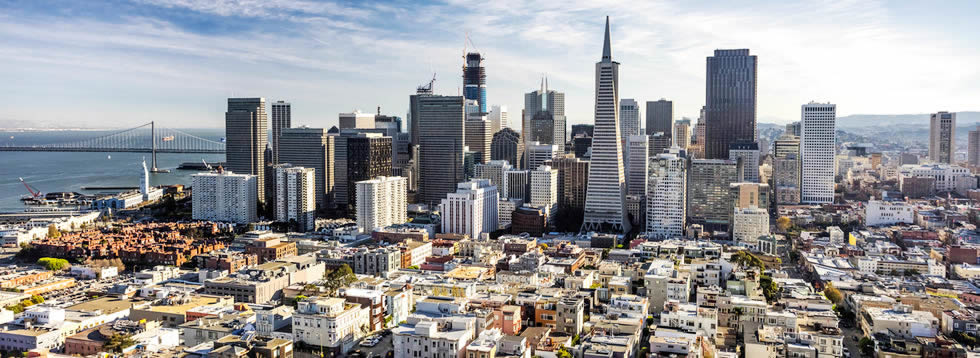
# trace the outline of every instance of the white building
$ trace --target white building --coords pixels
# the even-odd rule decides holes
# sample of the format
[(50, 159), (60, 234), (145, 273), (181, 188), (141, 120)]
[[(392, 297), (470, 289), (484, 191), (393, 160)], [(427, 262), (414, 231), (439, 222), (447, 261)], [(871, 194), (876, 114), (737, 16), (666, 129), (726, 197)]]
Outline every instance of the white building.
[(935, 191), (938, 193), (956, 191), (959, 178), (972, 178), (972, 175), (968, 169), (956, 165), (940, 164), (922, 164), (920, 165), (904, 165), (899, 168), (898, 173), (898, 181), (901, 189), (905, 178), (914, 177), (925, 177), (935, 179)]
[(511, 170), (514, 168), (505, 160), (492, 160), (485, 164), (474, 164), (474, 179), (489, 179), (492, 185), (497, 186), (501, 198), (507, 198), (506, 172)]
[(907, 305), (896, 304), (892, 308), (870, 307), (863, 308), (865, 314), (863, 315), (864, 319), (861, 323), (866, 336), (879, 332), (887, 334), (891, 331), (895, 333), (912, 336), (931, 337), (935, 336), (939, 327), (939, 321), (932, 313), (925, 311), (916, 311)]
[(506, 229), (510, 227), (512, 223), (512, 213), (517, 210), (517, 208), (523, 205), (523, 200), (519, 199), (509, 199), (502, 197), (501, 198), (498, 204), (498, 229)]
[(419, 315), (413, 315), (408, 318), (407, 323), (392, 329), (394, 358), (457, 358), (462, 357), (467, 345), (476, 335), (476, 319), (471, 317), (430, 318)]
[(828, 103), (824, 104), (811, 102), (802, 106), (800, 146), (801, 160), (801, 203), (816, 204), (832, 203), (834, 198), (836, 138), (835, 128), (836, 116), (836, 105)]
[(350, 113), (339, 113), (339, 129), (372, 129), (376, 127), (375, 122), (375, 114), (371, 113), (363, 113), (358, 110), (356, 110)]
[(509, 120), (508, 107), (500, 105), (493, 105), (488, 115), (488, 118), (491, 122), (492, 132), (495, 133), (503, 128), (510, 128)]
[(292, 318), (292, 330), (295, 342), (301, 342), (312, 345), (338, 349), (342, 355), (354, 347), (355, 341), (362, 337), (365, 331), (362, 327), (370, 327), (369, 310), (359, 304), (349, 303), (344, 298), (324, 297), (318, 297), (299, 302), (297, 309)]
[(532, 142), (527, 146), (525, 159), (527, 164), (527, 168), (537, 168), (546, 162), (559, 157), (562, 153), (561, 148), (557, 145), (547, 144), (543, 144), (539, 142)]
[(683, 236), (686, 213), (686, 159), (674, 153), (664, 153), (650, 159), (649, 175), (646, 188), (647, 203), (646, 208), (646, 233), (657, 238), (674, 238)]
[(275, 167), (275, 210), (276, 220), (282, 222), (296, 221), (301, 231), (311, 231), (315, 229), (315, 219), (316, 203), (315, 188), (316, 184), (315, 177), (315, 172), (313, 168), (279, 166)]
[(529, 205), (533, 207), (542, 208), (547, 215), (549, 225), (553, 224), (558, 210), (558, 171), (547, 165), (542, 165), (530, 172), (531, 178), (531, 189)]
[(663, 310), (660, 314), (660, 326), (679, 329), (689, 333), (701, 334), (714, 339), (717, 332), (718, 323), (717, 310), (712, 308), (700, 307), (696, 304), (676, 301), (669, 301), (664, 305)]
[(231, 222), (242, 224), (247, 224), (257, 220), (257, 208), (258, 194), (257, 179), (256, 175), (236, 174), (229, 171), (201, 173), (192, 175), (192, 219), (197, 220)]
[(645, 195), (648, 172), (649, 160), (649, 137), (645, 135), (632, 135), (627, 138), (627, 146), (625, 163), (626, 179), (627, 195)]
[(743, 143), (733, 143), (729, 149), (729, 160), (736, 160), (741, 159), (742, 163), (741, 167), (742, 169), (739, 180), (741, 182), (747, 182), (758, 183), (760, 178), (759, 165), (760, 149), (757, 142), (745, 142)]
[(866, 226), (892, 225), (899, 223), (913, 224), (915, 219), (915, 212), (914, 207), (903, 202), (890, 202), (875, 200), (869, 200), (865, 209), (865, 214)]
[(732, 239), (738, 244), (746, 244), (753, 248), (756, 245), (759, 237), (770, 235), (769, 224), (769, 215), (767, 210), (755, 207), (749, 207), (747, 208), (736, 208), (734, 212), (732, 230)]
[(629, 137), (641, 134), (640, 129), (640, 117), (639, 104), (633, 99), (625, 98), (620, 100), (620, 122), (621, 138), (629, 138)]
[(379, 177), (369, 180), (361, 181), (356, 183), (357, 195), (357, 204), (356, 208), (358, 229), (363, 232), (368, 232), (375, 229), (405, 223), (407, 219), (407, 179), (403, 177)]
[(498, 207), (499, 195), (496, 187), (492, 185), (488, 179), (478, 179), (457, 184), (457, 192), (448, 194), (446, 199), (442, 199), (440, 206), (440, 211), (442, 215), (442, 232), (451, 233), (466, 234), (473, 238), (479, 237), (481, 233), (488, 233), (496, 230), (498, 226)]

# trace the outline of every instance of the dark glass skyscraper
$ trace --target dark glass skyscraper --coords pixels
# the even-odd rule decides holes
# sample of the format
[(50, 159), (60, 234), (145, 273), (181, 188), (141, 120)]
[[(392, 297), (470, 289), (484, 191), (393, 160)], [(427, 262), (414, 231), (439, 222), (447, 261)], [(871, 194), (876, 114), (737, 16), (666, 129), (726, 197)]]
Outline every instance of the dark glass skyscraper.
[(731, 50), (715, 50), (714, 55), (706, 59), (706, 100), (705, 113), (706, 119), (705, 138), (705, 156), (710, 159), (729, 159), (729, 146), (736, 142), (756, 142), (757, 92), (757, 57), (749, 54), (749, 49), (735, 49)]
[(463, 68), (464, 92), (464, 98), (468, 100), (475, 100), (479, 102), (480, 113), (488, 113), (486, 100), (486, 76), (485, 69), (482, 64), (483, 58), (481, 53), (471, 52), (466, 54), (465, 59), (465, 63)]
[(280, 140), (283, 129), (291, 128), (291, 104), (281, 100), (271, 104), (272, 120), (270, 139), (272, 150), (272, 158), (265, 158), (275, 164), (279, 164)]
[(226, 145), (226, 169), (238, 174), (251, 174), (257, 176), (258, 188), (258, 199), (264, 201), (265, 195), (265, 151), (268, 139), (267, 127), (268, 119), (266, 114), (264, 98), (228, 98), (227, 111), (225, 115)]

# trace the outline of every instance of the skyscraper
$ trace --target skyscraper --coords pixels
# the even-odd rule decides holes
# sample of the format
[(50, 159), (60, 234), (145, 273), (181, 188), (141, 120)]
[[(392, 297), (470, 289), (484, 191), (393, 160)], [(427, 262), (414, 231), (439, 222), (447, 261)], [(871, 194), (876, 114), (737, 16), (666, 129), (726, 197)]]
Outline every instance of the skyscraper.
[(800, 200), (800, 142), (799, 138), (788, 131), (774, 141), (773, 180), (777, 204), (798, 204)]
[(440, 211), (442, 215), (442, 232), (447, 233), (466, 234), (473, 238), (477, 238), (483, 233), (487, 233), (497, 230), (498, 224), (498, 205), (499, 195), (496, 187), (490, 184), (490, 180), (482, 179), (459, 183), (455, 192), (447, 194), (446, 198), (441, 199)]
[(589, 161), (577, 158), (570, 154), (563, 156), (544, 163), (558, 171), (558, 189), (557, 187), (559, 209), (582, 212), (580, 211), (584, 210), (589, 170)]
[(591, 161), (583, 226), (581, 231), (607, 231), (628, 232), (630, 227), (625, 208), (625, 181), (623, 165), (623, 153), (619, 127), (619, 100), (618, 89), (619, 79), (618, 75), (619, 63), (612, 61), (609, 19), (607, 16), (602, 57), (596, 65), (595, 108), (595, 133), (593, 140)]
[(308, 168), (285, 165), (277, 165), (275, 169), (275, 213), (276, 221), (285, 222), (294, 221), (300, 231), (311, 231), (315, 229), (316, 196), (315, 191), (316, 182), (313, 168)]
[(233, 173), (228, 171), (218, 171), (214, 172), (200, 173), (192, 175), (192, 186), (194, 190), (192, 197), (192, 219), (197, 220), (204, 220), (222, 222), (233, 222), (239, 224), (246, 224), (256, 221), (257, 215), (258, 186), (255, 175)]
[(493, 135), (491, 142), (491, 160), (505, 160), (511, 164), (514, 168), (521, 168), (524, 155), (524, 143), (519, 133), (509, 128), (504, 128)]
[(953, 164), (955, 159), (954, 156), (956, 148), (955, 143), (956, 113), (942, 111), (930, 115), (930, 131), (929, 154), (930, 160), (937, 163)]
[(667, 138), (672, 138), (673, 126), (673, 102), (662, 98), (656, 101), (646, 101), (646, 135), (652, 135), (661, 131)]
[(649, 161), (649, 137), (645, 135), (633, 135), (628, 137), (627, 142), (626, 158), (624, 163), (626, 174), (627, 195), (645, 195)]
[(566, 138), (565, 97), (564, 93), (548, 89), (547, 79), (542, 79), (541, 89), (525, 94), (525, 100), (522, 127), (522, 133), (524, 136), (525, 145), (535, 140), (531, 134), (533, 131), (532, 121), (536, 116), (540, 119), (550, 119), (552, 132), (548, 141), (537, 140), (540, 142), (559, 145), (563, 149)]
[(407, 222), (407, 179), (402, 177), (382, 177), (356, 182), (357, 194), (356, 214), (358, 229), (362, 232), (369, 232), (375, 229)]
[(505, 191), (509, 199), (519, 199), (526, 203), (529, 199), (530, 174), (528, 170), (509, 170), (504, 173), (505, 177), (504, 182), (507, 187)]
[(800, 143), (801, 173), (800, 177), (801, 203), (818, 204), (832, 203), (834, 199), (836, 139), (835, 125), (836, 117), (836, 105), (828, 103), (819, 103), (812, 102), (801, 106), (801, 132)]
[(392, 143), (392, 137), (383, 136), (379, 133), (343, 133), (337, 140), (337, 148), (335, 154), (338, 158), (336, 169), (336, 201), (344, 210), (357, 204), (355, 182), (391, 175)]
[(506, 160), (492, 160), (486, 164), (476, 164), (474, 168), (474, 179), (487, 179), (491, 181), (491, 185), (497, 186), (501, 199), (507, 199), (506, 186), (506, 181), (505, 173), (513, 168)]
[(705, 114), (706, 118), (706, 131), (705, 156), (709, 159), (729, 159), (729, 148), (732, 143), (741, 141), (756, 142), (757, 88), (757, 57), (749, 54), (749, 49), (733, 49), (731, 50), (715, 50), (714, 56), (707, 57), (706, 94)]
[(546, 165), (542, 165), (537, 168), (530, 171), (530, 200), (527, 204), (532, 207), (540, 208), (544, 211), (548, 218), (549, 226), (553, 226), (558, 209), (558, 171)]
[(560, 156), (561, 152), (558, 146), (551, 144), (546, 144), (535, 142), (531, 142), (527, 147), (526, 162), (528, 170), (533, 170), (548, 161)]
[(976, 167), (980, 166), (980, 125), (978, 125), (975, 130), (968, 131), (968, 145), (967, 149), (968, 155), (968, 167)]
[(689, 223), (703, 225), (706, 230), (716, 230), (727, 231), (732, 210), (731, 197), (729, 193), (730, 184), (738, 182), (739, 162), (731, 160), (709, 159), (694, 159), (690, 161), (687, 176), (687, 215)]
[(509, 119), (508, 106), (496, 105), (492, 105), (488, 117), (491, 122), (492, 129), (492, 133), (495, 134), (504, 128), (510, 128)]
[(484, 59), (480, 53), (474, 52), (470, 52), (465, 55), (465, 60), (463, 70), (463, 91), (464, 97), (468, 100), (478, 100), (480, 113), (487, 113), (486, 77), (486, 73), (482, 63)]
[(226, 169), (237, 174), (250, 174), (256, 176), (258, 195), (258, 201), (264, 201), (265, 195), (265, 151), (268, 139), (267, 127), (268, 123), (264, 98), (229, 98), (227, 111), (225, 115), (226, 147)]
[(491, 145), (493, 133), (492, 128), (492, 123), (488, 120), (486, 115), (470, 113), (467, 118), (465, 124), (465, 144), (471, 152), (479, 153), (477, 163), (488, 163), (491, 159)]
[(291, 104), (280, 100), (271, 104), (272, 118), (272, 132), (270, 136), (273, 156), (272, 161), (273, 164), (278, 164), (280, 147), (279, 137), (280, 137), (283, 129), (291, 127)]
[(630, 136), (640, 134), (640, 115), (638, 103), (633, 99), (625, 98), (620, 100), (620, 128), (621, 132), (620, 134), (621, 138), (626, 139)]
[(686, 188), (687, 160), (676, 153), (663, 153), (650, 160), (649, 175), (646, 187), (647, 206), (646, 221), (646, 233), (654, 238), (665, 239), (675, 238), (683, 236), (686, 213)]
[(459, 96), (419, 95), (413, 97), (417, 102), (417, 116), (413, 115), (413, 119), (418, 121), (419, 165), (418, 202), (432, 206), (437, 205), (449, 193), (454, 192), (457, 183), (464, 181), (464, 149), (465, 127), (464, 112), (464, 98)]
[(758, 143), (752, 142), (735, 142), (730, 145), (729, 154), (729, 159), (734, 160), (742, 159), (742, 170), (739, 176), (739, 181), (759, 183), (759, 158), (760, 156)]
[(376, 127), (375, 122), (375, 114), (365, 113), (356, 110), (349, 113), (339, 113), (339, 129), (371, 129)]
[(684, 119), (675, 122), (674, 127), (674, 144), (681, 149), (686, 150), (691, 143), (691, 121), (687, 118), (682, 118)]
[(303, 126), (296, 128), (284, 128), (280, 137), (279, 157), (281, 162), (312, 169), (314, 170), (315, 182), (314, 188), (316, 207), (321, 210), (326, 209), (334, 203), (335, 167), (334, 145), (336, 136), (329, 135), (324, 128), (311, 128)]

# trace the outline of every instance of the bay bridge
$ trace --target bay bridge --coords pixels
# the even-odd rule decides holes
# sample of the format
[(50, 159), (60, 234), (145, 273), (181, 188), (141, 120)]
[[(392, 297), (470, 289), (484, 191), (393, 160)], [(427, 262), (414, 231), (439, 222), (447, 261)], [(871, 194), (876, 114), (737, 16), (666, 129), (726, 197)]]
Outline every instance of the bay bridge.
[(76, 138), (57, 143), (38, 145), (0, 145), (0, 152), (123, 152), (152, 153), (153, 167), (156, 168), (156, 153), (190, 153), (225, 154), (225, 146), (224, 139), (216, 140), (204, 138), (175, 129), (167, 128), (157, 128), (152, 121), (135, 127), (115, 131), (108, 133), (101, 133), (89, 138)]

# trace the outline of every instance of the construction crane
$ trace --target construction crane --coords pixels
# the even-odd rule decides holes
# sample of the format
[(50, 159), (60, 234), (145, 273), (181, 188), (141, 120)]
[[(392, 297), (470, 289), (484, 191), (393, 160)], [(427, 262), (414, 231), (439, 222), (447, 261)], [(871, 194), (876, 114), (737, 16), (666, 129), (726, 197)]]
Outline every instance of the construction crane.
[(37, 189), (33, 188), (21, 177), (22, 178), (18, 178), (19, 180), (25, 187), (30, 194), (32, 199), (38, 200), (42, 198), (43, 194), (39, 191)]
[(208, 164), (204, 158), (202, 158), (202, 162), (204, 165), (208, 170), (209, 171), (213, 171), (213, 170), (212, 166)]

